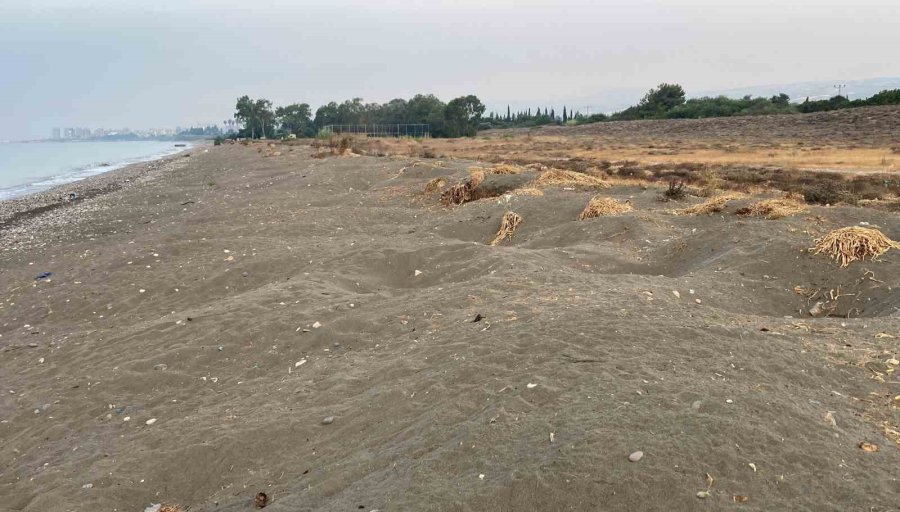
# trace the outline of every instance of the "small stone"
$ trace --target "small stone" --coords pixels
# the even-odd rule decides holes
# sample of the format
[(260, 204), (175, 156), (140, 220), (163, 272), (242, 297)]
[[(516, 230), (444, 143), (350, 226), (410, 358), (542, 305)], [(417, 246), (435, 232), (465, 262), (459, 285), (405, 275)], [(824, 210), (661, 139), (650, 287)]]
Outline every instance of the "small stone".
[(732, 404), (733, 402), (733, 400), (731, 399), (726, 399), (725, 403), (726, 402), (728, 404)]
[(709, 497), (710, 497), (710, 493), (707, 491), (701, 491), (696, 494), (697, 499), (698, 498), (701, 499), (705, 499)]
[(322, 422), (323, 425), (329, 425), (333, 423), (334, 421), (334, 417), (332, 416), (328, 416), (323, 419)]
[(699, 410), (702, 404), (703, 403), (699, 400), (695, 401), (694, 401), (691, 406), (693, 410)]
[(224, 351), (224, 347), (222, 346), (218, 346), (217, 350), (221, 352), (222, 351)]
[(139, 293), (144, 293), (147, 291), (144, 289), (139, 289)]
[(676, 290), (671, 291), (676, 298), (680, 298), (681, 297), (680, 293)]
[(320, 322), (316, 321), (316, 322), (312, 324), (312, 328), (317, 329), (321, 327), (322, 325)]
[(244, 272), (243, 271), (242, 276), (246, 278), (247, 276), (248, 278), (249, 274), (248, 272)]
[(148, 419), (145, 423), (147, 426), (152, 425), (157, 421), (156, 418), (150, 418), (152, 419)]
[(167, 365), (163, 363), (159, 363), (161, 364), (155, 364), (153, 368), (154, 370), (163, 371), (167, 369)]
[(628, 460), (631, 462), (637, 462), (642, 459), (643, 455), (644, 455), (642, 451), (635, 451), (628, 456)]
[(301, 359), (295, 363), (295, 367), (298, 367), (306, 363), (308, 361), (305, 359)]

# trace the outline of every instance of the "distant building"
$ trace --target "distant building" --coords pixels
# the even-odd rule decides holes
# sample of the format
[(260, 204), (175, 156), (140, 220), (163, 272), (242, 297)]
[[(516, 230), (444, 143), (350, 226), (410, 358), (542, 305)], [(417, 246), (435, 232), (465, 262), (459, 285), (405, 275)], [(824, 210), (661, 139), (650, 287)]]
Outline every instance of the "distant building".
[(52, 139), (57, 140), (61, 139), (61, 129), (59, 128), (53, 128), (52, 131)]

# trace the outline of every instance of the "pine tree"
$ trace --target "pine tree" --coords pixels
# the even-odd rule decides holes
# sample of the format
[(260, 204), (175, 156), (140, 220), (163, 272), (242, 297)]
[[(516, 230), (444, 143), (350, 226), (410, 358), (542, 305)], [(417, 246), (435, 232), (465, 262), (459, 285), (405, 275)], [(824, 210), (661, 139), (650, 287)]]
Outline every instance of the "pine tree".
[(507, 107), (507, 114), (506, 119), (508, 122), (511, 121), (511, 113), (509, 105)]
[(550, 115), (551, 120), (554, 122), (556, 121), (555, 110), (551, 108)]

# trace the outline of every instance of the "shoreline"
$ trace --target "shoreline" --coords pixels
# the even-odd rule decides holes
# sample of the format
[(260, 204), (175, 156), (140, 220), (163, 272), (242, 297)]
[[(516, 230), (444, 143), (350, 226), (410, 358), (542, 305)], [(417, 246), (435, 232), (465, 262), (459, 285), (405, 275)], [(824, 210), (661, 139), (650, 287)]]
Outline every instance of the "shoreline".
[(43, 190), (12, 198), (0, 200), (0, 232), (23, 221), (68, 205), (76, 205), (85, 200), (119, 190), (134, 184), (137, 180), (162, 167), (167, 163), (189, 155), (191, 151), (204, 148), (206, 144), (196, 144), (177, 152), (139, 162), (128, 164), (118, 168), (92, 175), (76, 181), (62, 184)]

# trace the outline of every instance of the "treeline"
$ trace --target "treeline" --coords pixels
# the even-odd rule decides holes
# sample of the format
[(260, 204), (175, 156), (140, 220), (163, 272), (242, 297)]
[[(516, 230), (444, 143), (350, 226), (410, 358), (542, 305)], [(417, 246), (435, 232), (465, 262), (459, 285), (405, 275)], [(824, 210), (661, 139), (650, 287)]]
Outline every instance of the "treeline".
[(562, 116), (557, 116), (553, 109), (538, 109), (536, 114), (532, 115), (531, 111), (512, 113), (508, 107), (506, 115), (491, 113), (482, 124), (482, 128), (500, 128), (527, 127), (554, 124), (586, 124), (595, 122), (650, 119), (691, 119), (719, 117), (806, 113), (876, 105), (900, 105), (900, 89), (882, 91), (867, 99), (851, 100), (842, 96), (836, 96), (829, 99), (812, 101), (808, 99), (801, 103), (792, 103), (789, 96), (782, 93), (768, 98), (747, 96), (740, 98), (731, 98), (723, 96), (686, 99), (685, 92), (681, 85), (664, 83), (648, 91), (638, 104), (613, 114), (596, 114), (585, 116), (579, 112), (573, 113), (564, 107)]
[(272, 102), (266, 99), (252, 99), (245, 95), (237, 100), (234, 116), (244, 127), (233, 136), (249, 138), (275, 138), (290, 135), (301, 137), (314, 137), (327, 125), (396, 124), (429, 124), (432, 137), (450, 137), (475, 136), (486, 108), (475, 95), (462, 96), (445, 103), (433, 95), (419, 94), (408, 100), (395, 99), (383, 104), (375, 103), (364, 103), (360, 97), (340, 103), (331, 102), (318, 108), (314, 114), (307, 103), (299, 103), (273, 108)]

